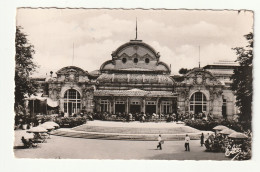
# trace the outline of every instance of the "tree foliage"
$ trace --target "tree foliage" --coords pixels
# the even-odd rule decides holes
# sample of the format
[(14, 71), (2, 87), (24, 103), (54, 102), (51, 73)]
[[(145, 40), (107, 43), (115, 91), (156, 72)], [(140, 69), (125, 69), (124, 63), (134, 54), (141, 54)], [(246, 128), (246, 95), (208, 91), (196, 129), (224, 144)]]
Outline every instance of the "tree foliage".
[(239, 66), (234, 71), (234, 73), (231, 78), (233, 82), (231, 86), (232, 90), (235, 91), (236, 99), (236, 104), (238, 107), (240, 111), (240, 120), (251, 120), (252, 118), (252, 114), (251, 116), (252, 110), (251, 111), (252, 99), (253, 92), (252, 83), (252, 71), (253, 51), (253, 33), (248, 33), (250, 34), (244, 35), (248, 42), (248, 45), (245, 47), (237, 47), (232, 49), (236, 51), (237, 59), (236, 61), (239, 62)]
[(15, 107), (22, 106), (23, 106), (24, 99), (26, 95), (30, 96), (30, 95), (35, 93), (36, 89), (36, 87), (35, 83), (31, 80), (30, 81), (30, 76), (37, 66), (33, 63), (32, 58), (33, 60), (33, 54), (35, 53), (33, 45), (30, 44), (27, 38), (27, 35), (22, 32), (22, 27), (18, 26), (16, 28), (16, 33), (15, 44), (16, 48), (15, 61)]
[(179, 71), (179, 74), (185, 74), (189, 72), (190, 70), (191, 72), (191, 69), (183, 68), (182, 67)]

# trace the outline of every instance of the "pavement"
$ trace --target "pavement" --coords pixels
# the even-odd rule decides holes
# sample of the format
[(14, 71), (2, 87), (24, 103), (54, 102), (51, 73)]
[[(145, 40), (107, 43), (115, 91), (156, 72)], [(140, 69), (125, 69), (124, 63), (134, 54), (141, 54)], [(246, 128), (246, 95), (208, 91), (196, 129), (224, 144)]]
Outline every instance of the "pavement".
[(47, 143), (43, 143), (39, 144), (37, 148), (23, 149), (22, 144), (20, 139), (22, 135), (27, 131), (24, 130), (16, 130), (15, 133), (14, 149), (14, 153), (15, 157), (20, 158), (31, 158), (54, 159), (122, 159), (127, 160), (131, 159), (140, 160), (140, 159), (151, 160), (231, 160), (225, 157), (224, 153), (219, 153), (205, 152), (205, 147), (200, 146), (199, 140), (191, 140), (190, 145), (191, 151), (187, 153), (184, 149), (184, 141), (167, 141), (162, 145), (163, 149), (159, 150), (156, 149), (157, 141), (136, 141), (114, 140), (107, 140), (89, 139), (66, 137), (56, 136), (52, 135), (50, 139), (47, 139)]

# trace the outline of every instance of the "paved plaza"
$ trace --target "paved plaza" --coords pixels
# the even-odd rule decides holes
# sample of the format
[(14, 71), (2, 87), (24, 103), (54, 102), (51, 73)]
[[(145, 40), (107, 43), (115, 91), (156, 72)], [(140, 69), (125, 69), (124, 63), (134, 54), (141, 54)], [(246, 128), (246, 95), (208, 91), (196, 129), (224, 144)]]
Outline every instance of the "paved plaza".
[(219, 153), (205, 152), (205, 147), (200, 147), (200, 140), (191, 140), (190, 146), (192, 151), (188, 152), (184, 151), (184, 141), (166, 141), (163, 145), (163, 150), (156, 150), (157, 141), (134, 141), (112, 140), (107, 140), (89, 139), (54, 136), (52, 135), (50, 139), (47, 139), (47, 143), (41, 143), (37, 148), (23, 149), (21, 148), (22, 144), (20, 140), (21, 135), (27, 131), (21, 130), (16, 130), (15, 135), (16, 139), (14, 144), (15, 148), (14, 151), (14, 155), (18, 158), (36, 158), (67, 159), (136, 159), (159, 160), (231, 160), (225, 157), (223, 153)]

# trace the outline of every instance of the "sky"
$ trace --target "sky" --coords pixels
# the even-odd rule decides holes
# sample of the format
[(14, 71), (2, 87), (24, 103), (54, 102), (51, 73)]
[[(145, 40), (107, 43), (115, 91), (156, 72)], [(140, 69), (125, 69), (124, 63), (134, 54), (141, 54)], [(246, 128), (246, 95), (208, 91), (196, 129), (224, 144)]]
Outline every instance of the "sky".
[(245, 47), (247, 43), (243, 35), (253, 32), (253, 13), (250, 11), (246, 11), (196, 10), (171, 10), (113, 9), (63, 9), (51, 8), (39, 9), (21, 8), (17, 9), (16, 24), (23, 27), (23, 32), (27, 34), (30, 42), (34, 47), (35, 52), (34, 57), (34, 61), (39, 67), (33, 76), (45, 76), (50, 74), (50, 71), (56, 72), (63, 67), (72, 65), (77, 66), (89, 72), (99, 69), (103, 62), (111, 59), (111, 53), (121, 45), (135, 38), (136, 18), (138, 29), (138, 39), (152, 46), (161, 55), (160, 60), (171, 66), (172, 74), (178, 74), (179, 68), (191, 68), (198, 67), (199, 58), (202, 66), (223, 60), (236, 61), (236, 56), (235, 51), (231, 48), (238, 47)]

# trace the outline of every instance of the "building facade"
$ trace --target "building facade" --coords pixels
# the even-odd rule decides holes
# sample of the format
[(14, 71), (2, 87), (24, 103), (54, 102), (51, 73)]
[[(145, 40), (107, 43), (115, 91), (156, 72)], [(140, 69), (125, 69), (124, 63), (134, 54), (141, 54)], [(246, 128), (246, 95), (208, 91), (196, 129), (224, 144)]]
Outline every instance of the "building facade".
[[(65, 67), (56, 72), (57, 77), (48, 77), (41, 85), (40, 91), (43, 93), (43, 97), (47, 97), (53, 101), (57, 102), (58, 108), (67, 115), (72, 115), (81, 111), (92, 112), (105, 112), (113, 114), (123, 113), (168, 114), (176, 113), (178, 109), (182, 113), (202, 113), (211, 114), (217, 118), (226, 117), (230, 118), (237, 113), (235, 107), (235, 98), (233, 93), (229, 87), (231, 84), (220, 79), (220, 72), (217, 76), (212, 67), (206, 66), (203, 68), (195, 68), (186, 74), (177, 78), (171, 75), (171, 70), (168, 65), (161, 61), (159, 53), (149, 45), (140, 40), (132, 40), (117, 48), (112, 54), (112, 58), (102, 64), (98, 71), (88, 73), (88, 72), (75, 66), (71, 66)], [(221, 72), (226, 72), (226, 69)]]
[(176, 110), (177, 102), (177, 95), (174, 91), (174, 81), (170, 76), (171, 71), (168, 65), (160, 61), (160, 55), (150, 46), (140, 40), (131, 40), (131, 41), (121, 46), (112, 53), (112, 60), (107, 61), (102, 64), (100, 70), (101, 74), (97, 79), (97, 84), (96, 89), (94, 92), (94, 96), (97, 112), (109, 112), (114, 114), (119, 113), (142, 113), (150, 114), (154, 113), (161, 114), (167, 114), (172, 113)]

